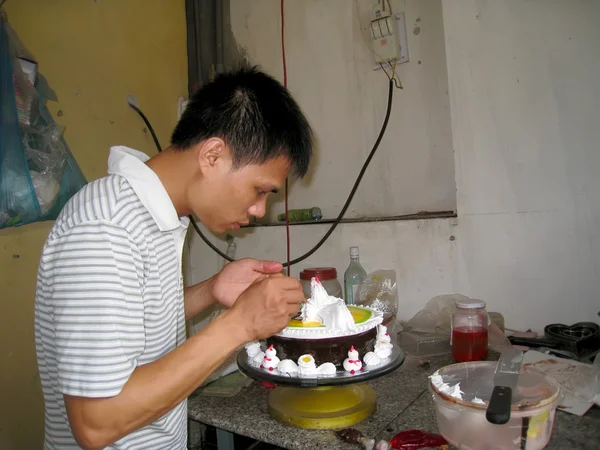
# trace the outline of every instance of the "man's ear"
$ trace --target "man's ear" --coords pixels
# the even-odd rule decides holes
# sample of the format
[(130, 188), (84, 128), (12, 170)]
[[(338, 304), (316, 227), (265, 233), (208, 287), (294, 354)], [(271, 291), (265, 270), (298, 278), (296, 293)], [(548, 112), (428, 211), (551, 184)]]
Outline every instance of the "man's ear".
[(202, 143), (197, 151), (198, 162), (200, 169), (203, 173), (216, 167), (226, 156), (226, 150), (224, 141), (219, 138), (210, 138)]

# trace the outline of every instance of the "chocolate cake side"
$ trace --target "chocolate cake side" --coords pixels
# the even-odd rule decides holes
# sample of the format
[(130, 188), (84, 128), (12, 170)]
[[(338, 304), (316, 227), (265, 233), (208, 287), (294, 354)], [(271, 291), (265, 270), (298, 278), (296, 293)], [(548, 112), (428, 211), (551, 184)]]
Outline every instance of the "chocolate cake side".
[(348, 356), (348, 352), (352, 346), (358, 351), (361, 359), (368, 352), (373, 351), (377, 333), (377, 326), (367, 331), (355, 335), (317, 339), (293, 338), (278, 336), (273, 336), (267, 339), (267, 346), (273, 345), (277, 355), (281, 360), (290, 359), (296, 362), (301, 355), (310, 354), (314, 357), (316, 365), (319, 365), (328, 362), (335, 364), (338, 369), (342, 369), (343, 362)]

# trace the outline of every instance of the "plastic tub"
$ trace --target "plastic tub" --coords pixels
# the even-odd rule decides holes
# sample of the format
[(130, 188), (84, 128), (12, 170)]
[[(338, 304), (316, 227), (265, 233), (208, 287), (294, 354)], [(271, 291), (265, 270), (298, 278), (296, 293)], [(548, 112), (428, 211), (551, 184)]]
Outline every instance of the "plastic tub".
[[(521, 371), (517, 385), (513, 392), (511, 415), (509, 422), (503, 425), (495, 425), (487, 421), (486, 416), (487, 405), (494, 387), (494, 374), (497, 362), (487, 362), (460, 363), (444, 367), (431, 376), (429, 386), (435, 403), (437, 422), (439, 430), (449, 443), (460, 449), (467, 450), (496, 450), (517, 449), (534, 450), (543, 449), (549, 442), (554, 422), (556, 408), (561, 398), (559, 383), (534, 368), (524, 366)], [(461, 394), (450, 395), (451, 387), (461, 391)], [(455, 388), (458, 383), (460, 388)]]

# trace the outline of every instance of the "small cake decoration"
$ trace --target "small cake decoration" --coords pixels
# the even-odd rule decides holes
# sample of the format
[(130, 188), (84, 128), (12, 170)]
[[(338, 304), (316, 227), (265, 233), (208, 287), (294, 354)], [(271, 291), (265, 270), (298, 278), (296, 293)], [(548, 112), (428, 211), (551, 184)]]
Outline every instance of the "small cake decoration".
[(265, 354), (266, 353), (262, 352), (260, 343), (255, 341), (255, 342), (248, 343), (245, 347), (246, 352), (248, 357), (248, 361), (251, 366), (257, 368), (261, 366), (264, 358)]
[(376, 354), (373, 352), (367, 352), (363, 358), (364, 363), (367, 367), (371, 367), (378, 366), (381, 362), (381, 358)]
[(351, 374), (353, 374), (364, 369), (362, 367), (362, 362), (360, 361), (358, 351), (352, 346), (348, 353), (348, 358), (343, 362), (343, 366), (345, 370)]
[(255, 355), (250, 361), (250, 364), (254, 367), (259, 368), (261, 367), (264, 360), (265, 354), (263, 351), (261, 351)]
[(393, 345), (391, 342), (391, 337), (387, 331), (387, 327), (382, 325), (378, 325), (377, 336), (376, 342), (374, 347), (374, 351), (377, 356), (382, 360), (387, 358), (392, 354)]
[(249, 358), (252, 358), (261, 352), (261, 346), (259, 342), (255, 341), (250, 343), (249, 343), (245, 346), (246, 352)]
[(333, 363), (327, 362), (322, 364), (317, 368), (317, 372), (319, 375), (326, 376), (335, 375), (337, 371), (336, 367)]
[(301, 375), (313, 375), (317, 373), (317, 369), (315, 361), (313, 356), (309, 354), (301, 355), (298, 361), (298, 373)]
[(283, 375), (290, 376), (295, 376), (298, 372), (298, 366), (293, 360), (287, 359), (285, 359), (280, 361), (278, 368), (279, 372)]
[(277, 368), (280, 361), (276, 355), (276, 351), (272, 345), (265, 351), (265, 355), (263, 358), (263, 362), (260, 368), (266, 370), (273, 372)]

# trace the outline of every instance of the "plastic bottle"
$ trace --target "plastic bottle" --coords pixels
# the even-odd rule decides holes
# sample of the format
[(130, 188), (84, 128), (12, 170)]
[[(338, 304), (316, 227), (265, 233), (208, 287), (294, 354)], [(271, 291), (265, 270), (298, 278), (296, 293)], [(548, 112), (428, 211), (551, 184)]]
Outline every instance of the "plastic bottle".
[(344, 291), (346, 304), (350, 305), (354, 305), (354, 298), (357, 287), (366, 279), (366, 272), (359, 262), (359, 247), (350, 247), (350, 263), (344, 275)]
[(322, 268), (307, 268), (301, 271), (299, 276), (305, 296), (307, 299), (311, 297), (311, 281), (313, 277), (318, 277), (322, 285), (325, 289), (328, 295), (338, 298), (342, 298), (342, 287), (338, 281), (337, 276), (338, 278), (337, 269), (330, 267), (324, 267)]
[[(322, 213), (320, 208), (316, 207), (311, 207), (313, 208), (288, 210), (289, 222), (301, 222), (305, 221), (318, 220), (322, 219)], [(285, 213), (277, 215), (277, 220), (282, 222), (286, 220)]]

